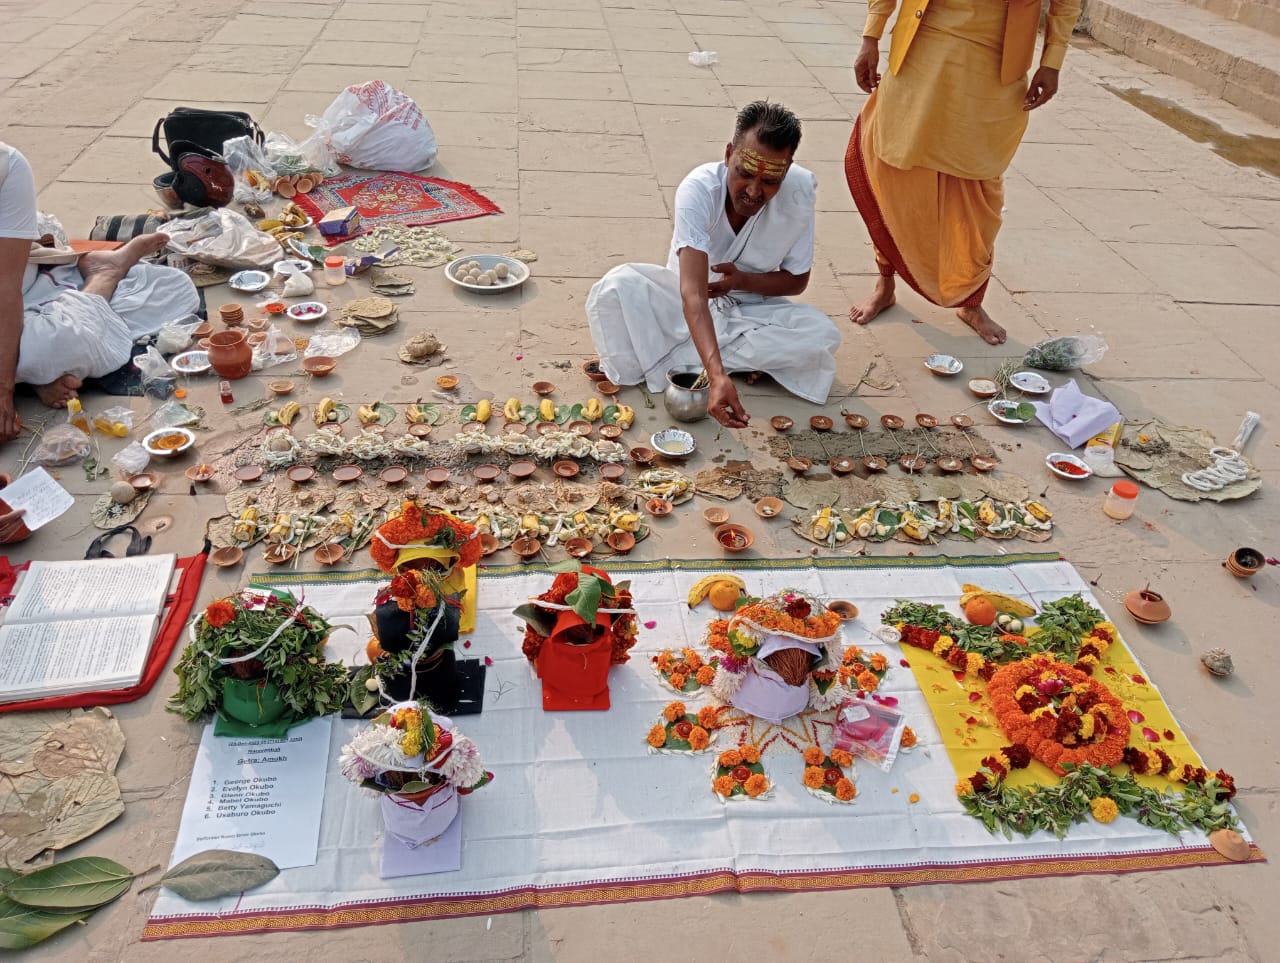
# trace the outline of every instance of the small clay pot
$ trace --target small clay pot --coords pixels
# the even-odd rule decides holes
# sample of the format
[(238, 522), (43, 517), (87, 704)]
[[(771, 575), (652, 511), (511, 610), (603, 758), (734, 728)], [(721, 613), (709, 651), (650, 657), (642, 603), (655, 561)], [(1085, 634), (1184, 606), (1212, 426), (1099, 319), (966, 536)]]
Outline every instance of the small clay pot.
[(315, 477), (316, 472), (313, 467), (306, 465), (294, 465), (287, 470), (285, 474), (290, 481), (296, 483), (304, 483), (309, 481)]
[(528, 478), (536, 472), (536, 463), (525, 460), (520, 461), (512, 462), (508, 467), (508, 473), (514, 478), (518, 480)]
[(889, 414), (881, 417), (880, 421), (883, 427), (890, 430), (894, 430), (901, 429), (904, 425), (904, 420), (898, 416)]
[(569, 430), (588, 438), (593, 432), (593, 427), (589, 422), (580, 420), (570, 422), (567, 426)]
[(832, 458), (829, 463), (829, 467), (834, 474), (839, 475), (846, 475), (852, 472), (856, 469), (856, 463), (854, 459), (842, 456), (840, 457)]
[(295, 385), (293, 381), (287, 380), (279, 380), (268, 383), (268, 389), (275, 395), (280, 396), (284, 396), (293, 392)]
[(716, 541), (725, 551), (734, 553), (744, 551), (752, 545), (754, 540), (753, 533), (747, 527), (734, 523), (727, 523), (716, 528), (714, 534)]
[(547, 396), (552, 394), (555, 390), (555, 385), (548, 381), (538, 381), (533, 383), (531, 387), (534, 393), (540, 396)]
[(314, 356), (303, 359), (302, 368), (313, 377), (325, 377), (332, 373), (337, 363), (334, 358), (326, 356)]
[(974, 420), (971, 416), (964, 414), (954, 414), (950, 419), (952, 425), (958, 429), (964, 430), (970, 428), (975, 424)]
[(1158, 624), (1168, 620), (1172, 616), (1170, 607), (1160, 594), (1147, 588), (1128, 593), (1124, 600), (1125, 606), (1131, 616), (1137, 621), (1144, 624)]
[(847, 425), (854, 430), (862, 430), (869, 426), (869, 419), (861, 414), (844, 412), (844, 419)]
[(787, 466), (797, 475), (802, 475), (809, 471), (813, 466), (812, 460), (804, 457), (794, 456), (787, 460)]
[(635, 546), (636, 542), (635, 536), (632, 533), (624, 531), (615, 531), (606, 538), (606, 543), (616, 552), (620, 554), (626, 554)]
[(936, 416), (924, 413), (918, 413), (915, 418), (916, 422), (921, 428), (930, 429), (937, 427), (939, 422)]
[(216, 472), (212, 465), (204, 464), (199, 464), (189, 467), (184, 474), (190, 481), (203, 483), (211, 480), (214, 476)]
[(445, 391), (451, 391), (457, 388), (459, 381), (458, 377), (453, 375), (444, 375), (437, 378), (436, 384), (438, 388)]
[(929, 463), (923, 456), (915, 455), (905, 455), (900, 458), (898, 463), (903, 470), (910, 474), (921, 472), (927, 467)]
[(721, 507), (709, 507), (703, 511), (703, 517), (706, 522), (713, 527), (722, 525), (727, 522), (730, 516), (730, 512), (726, 509)]
[(767, 496), (757, 501), (755, 505), (755, 511), (758, 516), (764, 518), (774, 518), (782, 514), (784, 504), (781, 499), (773, 496)]
[(484, 532), (479, 535), (482, 555), (486, 556), (492, 554), (501, 548), (501, 542), (499, 538), (488, 532)]
[(592, 359), (583, 363), (582, 368), (583, 372), (591, 381), (596, 382), (604, 381), (608, 378), (600, 367), (599, 359)]
[(624, 465), (613, 463), (606, 463), (601, 465), (599, 470), (601, 477), (608, 481), (615, 482), (622, 478), (627, 473)]
[(935, 463), (939, 470), (944, 473), (954, 473), (963, 471), (964, 466), (964, 462), (960, 459), (953, 456), (942, 456), (937, 459)]
[(541, 544), (539, 540), (529, 535), (525, 535), (518, 538), (512, 542), (511, 547), (512, 551), (523, 561), (529, 561), (538, 555), (541, 550)]
[(616, 440), (622, 435), (623, 429), (617, 425), (602, 425), (599, 429), (598, 433), (601, 438), (608, 440)]
[(574, 558), (584, 558), (590, 555), (593, 547), (591, 540), (584, 537), (575, 537), (568, 540), (564, 543), (564, 547), (567, 554)]
[(825, 432), (830, 431), (834, 423), (830, 417), (823, 415), (818, 415), (810, 417), (810, 427), (815, 431)]
[(580, 467), (577, 462), (569, 460), (562, 460), (554, 463), (552, 467), (554, 473), (559, 477), (569, 479), (577, 476), (580, 471)]
[(425, 424), (415, 424), (408, 427), (408, 432), (413, 438), (423, 439), (429, 436), (432, 432), (432, 426)]
[(338, 542), (331, 542), (317, 548), (313, 554), (313, 558), (320, 564), (325, 565), (333, 565), (343, 558), (345, 551), (344, 547)]
[(849, 621), (856, 619), (859, 610), (853, 603), (843, 600), (836, 600), (831, 602), (827, 605), (828, 610), (836, 614), (843, 621)]
[(652, 463), (656, 456), (655, 452), (650, 448), (642, 446), (637, 446), (629, 450), (629, 455), (633, 461), (638, 465), (647, 465)]
[(869, 473), (876, 473), (886, 471), (888, 466), (887, 460), (879, 456), (867, 456), (862, 459), (863, 468)]
[(484, 464), (476, 467), (472, 470), (472, 474), (478, 481), (487, 483), (493, 481), (501, 474), (501, 470), (496, 465), (488, 464)]
[(522, 422), (509, 422), (503, 425), (503, 433), (513, 435), (523, 435), (527, 434), (528, 426)]
[(352, 464), (337, 467), (333, 470), (332, 475), (333, 479), (340, 483), (349, 483), (358, 480), (363, 474), (363, 470), (359, 465)]
[(621, 386), (606, 380), (597, 382), (596, 389), (602, 394), (608, 397), (616, 396), (621, 391)]
[(774, 416), (770, 419), (771, 428), (779, 432), (784, 432), (790, 429), (794, 426), (794, 420), (787, 416), (780, 415)]
[(479, 422), (468, 422), (462, 426), (461, 431), (466, 434), (482, 434), (487, 432), (487, 424)]
[(983, 472), (988, 472), (994, 470), (998, 464), (997, 460), (989, 456), (975, 455), (970, 458), (970, 464), (976, 471)]
[(391, 465), (382, 469), (379, 475), (379, 479), (385, 483), (391, 485), (399, 484), (405, 481), (408, 476), (408, 470), (402, 466), (396, 465)]
[(1242, 546), (1231, 553), (1223, 564), (1233, 576), (1240, 578), (1249, 578), (1265, 565), (1265, 558), (1258, 550)]
[(673, 505), (671, 501), (665, 498), (655, 496), (649, 499), (645, 506), (647, 510), (653, 517), (663, 517), (670, 514), (673, 510)]
[(212, 552), (209, 557), (210, 561), (217, 567), (230, 567), (239, 564), (243, 559), (244, 552), (241, 548), (234, 546), (230, 546), (217, 549)]
[(264, 472), (263, 466), (257, 465), (245, 465), (235, 470), (234, 476), (238, 481), (245, 482), (252, 482), (261, 478)]

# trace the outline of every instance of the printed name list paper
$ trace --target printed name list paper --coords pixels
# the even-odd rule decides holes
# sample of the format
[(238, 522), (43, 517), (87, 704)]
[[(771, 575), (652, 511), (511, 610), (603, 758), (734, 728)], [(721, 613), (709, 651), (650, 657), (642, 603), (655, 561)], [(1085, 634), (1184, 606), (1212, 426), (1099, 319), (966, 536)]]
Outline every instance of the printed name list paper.
[(282, 869), (316, 864), (332, 717), (320, 717), (292, 729), (284, 739), (215, 738), (213, 722), (205, 728), (196, 758), (171, 865), (210, 848), (256, 853), (270, 858)]

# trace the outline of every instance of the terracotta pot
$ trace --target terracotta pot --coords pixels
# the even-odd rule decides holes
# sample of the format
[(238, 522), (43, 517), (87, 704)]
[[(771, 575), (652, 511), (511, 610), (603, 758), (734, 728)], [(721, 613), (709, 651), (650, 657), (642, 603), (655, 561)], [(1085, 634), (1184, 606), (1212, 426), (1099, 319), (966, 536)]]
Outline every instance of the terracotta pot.
[(1228, 556), (1224, 565), (1233, 576), (1240, 578), (1249, 578), (1259, 570), (1265, 563), (1263, 555), (1255, 549), (1243, 547), (1237, 549)]
[(221, 378), (232, 380), (242, 378), (249, 374), (252, 364), (252, 349), (247, 341), (245, 332), (238, 330), (227, 330), (210, 335), (208, 354), (209, 362)]

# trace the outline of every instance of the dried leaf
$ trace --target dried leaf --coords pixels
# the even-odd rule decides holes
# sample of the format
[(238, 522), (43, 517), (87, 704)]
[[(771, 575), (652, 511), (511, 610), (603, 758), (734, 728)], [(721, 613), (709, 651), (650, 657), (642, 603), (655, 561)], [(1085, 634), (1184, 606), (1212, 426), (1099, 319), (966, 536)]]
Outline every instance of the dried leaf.
[(279, 868), (271, 859), (257, 854), (226, 850), (213, 849), (197, 853), (173, 867), (162, 877), (159, 884), (190, 901), (209, 900), (228, 895), (235, 895), (264, 884), (279, 874)]
[(5, 895), (11, 900), (27, 907), (65, 912), (94, 909), (113, 900), (127, 890), (134, 877), (132, 872), (114, 861), (100, 857), (81, 857), (57, 864), (10, 881), (5, 888)]

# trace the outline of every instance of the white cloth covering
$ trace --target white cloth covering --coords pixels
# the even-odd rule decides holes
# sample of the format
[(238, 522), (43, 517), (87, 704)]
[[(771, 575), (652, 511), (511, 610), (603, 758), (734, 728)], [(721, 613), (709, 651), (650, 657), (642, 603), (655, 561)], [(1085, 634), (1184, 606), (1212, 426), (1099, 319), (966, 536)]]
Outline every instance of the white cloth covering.
[[(750, 274), (783, 270), (804, 275), (813, 265), (816, 181), (811, 172), (793, 164), (778, 193), (735, 234), (726, 217), (727, 175), (724, 163), (702, 165), (689, 174), (677, 189), (675, 223), (667, 266), (633, 263), (615, 266), (592, 288), (587, 301), (588, 320), (603, 372), (618, 385), (645, 383), (650, 391), (664, 391), (669, 368), (701, 363), (684, 317), (680, 294), (678, 265), (679, 251), (688, 246), (708, 253), (708, 266), (731, 262)], [(782, 298), (736, 292), (709, 303), (723, 362), (728, 372), (764, 371), (791, 393), (818, 404), (825, 402), (835, 375), (834, 354), (842, 338), (831, 319), (814, 307)]]

